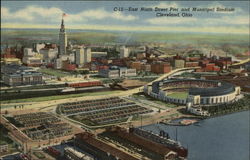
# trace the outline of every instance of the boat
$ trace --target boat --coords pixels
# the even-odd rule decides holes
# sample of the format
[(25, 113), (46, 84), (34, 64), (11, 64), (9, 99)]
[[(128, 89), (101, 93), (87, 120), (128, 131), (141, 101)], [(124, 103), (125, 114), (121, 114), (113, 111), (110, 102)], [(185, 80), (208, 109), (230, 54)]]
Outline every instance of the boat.
[(144, 130), (143, 128), (133, 128), (132, 131), (132, 133), (142, 137), (150, 140), (154, 142), (159, 143), (176, 152), (182, 157), (186, 158), (188, 154), (188, 150), (181, 145), (181, 143), (176, 140), (170, 139), (169, 134), (165, 132), (162, 130), (161, 130), (159, 135), (154, 133), (151, 131)]

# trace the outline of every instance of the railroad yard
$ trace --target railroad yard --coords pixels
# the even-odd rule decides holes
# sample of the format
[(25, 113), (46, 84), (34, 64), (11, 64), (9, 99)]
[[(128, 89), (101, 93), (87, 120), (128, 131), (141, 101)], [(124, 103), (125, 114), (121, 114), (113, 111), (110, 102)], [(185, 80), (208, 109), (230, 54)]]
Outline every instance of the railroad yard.
[[(73, 148), (72, 153), (79, 151), (85, 151), (91, 153), (94, 149), (93, 155), (99, 157), (105, 156), (109, 159), (115, 158), (111, 156), (123, 157), (121, 159), (133, 159), (137, 160), (146, 159), (163, 159), (167, 157), (170, 159), (187, 157), (187, 153), (183, 154), (172, 148), (159, 143), (155, 143), (153, 138), (149, 140), (128, 130), (128, 128), (135, 128), (139, 126), (162, 122), (167, 120), (184, 116), (188, 117), (193, 115), (181, 112), (186, 107), (182, 105), (166, 104), (151, 97), (145, 96), (142, 92), (142, 87), (107, 95), (89, 96), (77, 98), (71, 98), (54, 101), (48, 101), (40, 103), (36, 102), (29, 106), (25, 104), (25, 108), (20, 107), (17, 109), (10, 109), (5, 114), (1, 116), (1, 121), (6, 128), (10, 131), (9, 135), (23, 147), (22, 150), (25, 152), (24, 157), (31, 157), (35, 159), (63, 159), (64, 151), (53, 146), (62, 146), (66, 143), (72, 143), (69, 146)], [(173, 89), (170, 85), (169, 92), (174, 92), (173, 97), (187, 97), (186, 90)], [(161, 76), (162, 79), (171, 74), (171, 73)], [(32, 151), (32, 148), (36, 148), (36, 151)]]

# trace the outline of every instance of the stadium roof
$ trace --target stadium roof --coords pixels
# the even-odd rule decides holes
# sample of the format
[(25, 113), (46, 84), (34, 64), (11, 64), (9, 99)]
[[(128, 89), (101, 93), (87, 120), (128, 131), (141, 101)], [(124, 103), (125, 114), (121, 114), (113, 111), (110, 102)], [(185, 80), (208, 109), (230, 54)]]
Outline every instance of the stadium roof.
[(184, 82), (188, 81), (199, 82), (201, 81), (206, 82), (211, 82), (219, 84), (219, 83), (221, 84), (217, 86), (219, 87), (205, 88), (201, 88), (195, 87), (189, 88), (189, 95), (199, 95), (203, 97), (214, 96), (218, 96), (228, 94), (234, 91), (235, 90), (234, 85), (229, 83), (212, 80), (193, 79), (192, 79), (170, 79), (172, 80), (157, 81), (152, 84), (154, 93), (158, 93), (159, 92), (159, 88), (161, 85), (161, 81), (163, 84), (176, 82)]

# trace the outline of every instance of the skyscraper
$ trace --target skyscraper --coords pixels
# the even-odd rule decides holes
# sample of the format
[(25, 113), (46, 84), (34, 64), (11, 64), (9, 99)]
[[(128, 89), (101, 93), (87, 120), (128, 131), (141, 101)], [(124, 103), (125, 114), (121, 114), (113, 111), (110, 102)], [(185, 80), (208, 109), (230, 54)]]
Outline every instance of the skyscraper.
[(76, 49), (75, 59), (75, 63), (78, 65), (82, 65), (86, 63), (91, 62), (91, 49), (89, 48), (81, 48), (83, 47)]
[(82, 48), (78, 48), (77, 50), (76, 48), (75, 60), (77, 65), (80, 66), (78, 65), (83, 65), (84, 63), (84, 49)]
[(91, 61), (91, 48), (84, 48), (84, 63), (92, 62)]
[(120, 58), (130, 57), (129, 56), (129, 49), (127, 47), (123, 46), (120, 48)]
[[(67, 35), (65, 31), (64, 20), (62, 16), (61, 29), (60, 27), (59, 38), (59, 53), (60, 55), (64, 55), (66, 54), (67, 40)], [(62, 15), (65, 16), (65, 14)]]

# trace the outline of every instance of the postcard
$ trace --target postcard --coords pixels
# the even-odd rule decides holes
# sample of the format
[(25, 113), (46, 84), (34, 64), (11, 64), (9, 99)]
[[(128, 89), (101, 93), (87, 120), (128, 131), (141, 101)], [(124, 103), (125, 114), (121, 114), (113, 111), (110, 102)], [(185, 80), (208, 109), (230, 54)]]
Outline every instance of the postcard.
[(249, 140), (250, 72), (249, 1), (187, 1), (183, 0), (173, 1), (69, 1), (56, 1), (44, 0), (40, 1), (5, 0), (1, 2), (1, 68), (0, 143), (0, 159), (5, 160), (112, 160), (236, 160), (249, 160)]

